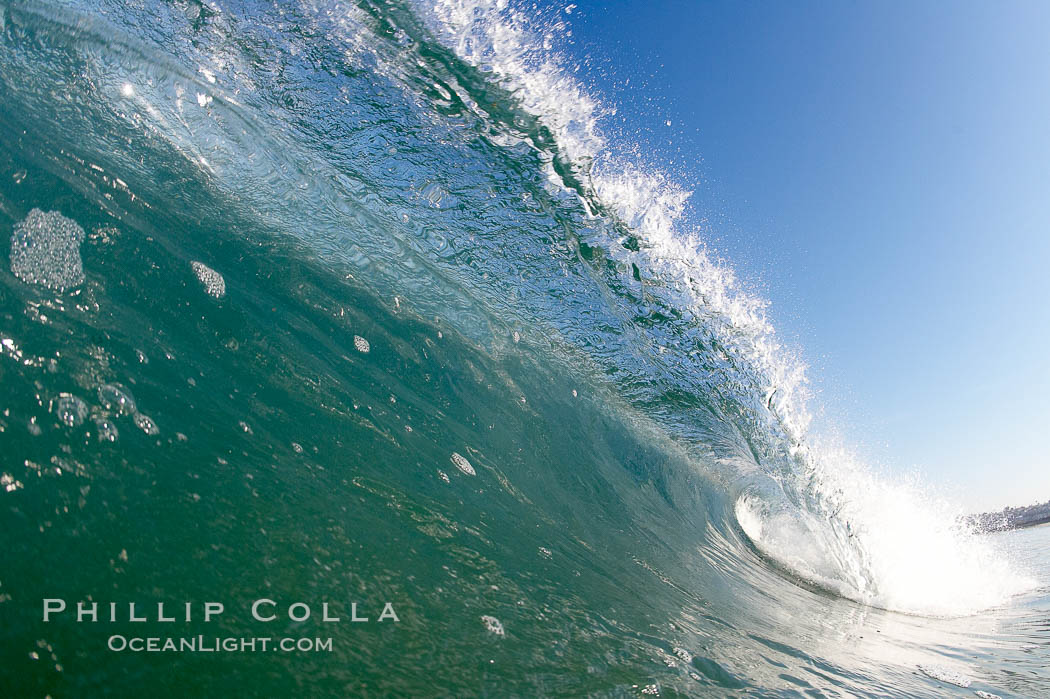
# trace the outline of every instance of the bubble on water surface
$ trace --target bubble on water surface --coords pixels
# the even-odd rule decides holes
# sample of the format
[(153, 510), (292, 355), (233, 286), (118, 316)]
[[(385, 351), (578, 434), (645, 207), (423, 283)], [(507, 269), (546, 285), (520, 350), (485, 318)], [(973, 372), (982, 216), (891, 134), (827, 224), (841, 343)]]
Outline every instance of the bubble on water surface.
[(89, 413), (88, 407), (84, 401), (78, 397), (68, 393), (61, 393), (54, 404), (54, 411), (59, 421), (64, 425), (68, 427), (74, 427), (82, 424), (87, 417)]
[(370, 344), (367, 339), (357, 335), (355, 335), (353, 339), (354, 346), (357, 351), (364, 353), (368, 353), (370, 350)]
[(148, 416), (140, 413), (136, 413), (133, 418), (135, 425), (148, 435), (153, 436), (159, 434), (159, 429), (153, 420)]
[(101, 385), (98, 390), (99, 401), (104, 408), (108, 410), (112, 410), (118, 415), (123, 415), (134, 414), (136, 411), (136, 405), (134, 400), (126, 388), (119, 384), (115, 383)]
[(85, 232), (76, 222), (55, 211), (46, 212), (33, 208), (25, 219), (15, 224), (11, 238), (10, 261), (12, 273), (22, 281), (60, 291), (77, 286), (85, 281), (79, 248), (85, 237)]
[(949, 668), (937, 665), (918, 665), (919, 670), (931, 678), (964, 688), (968, 688), (972, 682), (972, 678)]
[(459, 470), (468, 475), (472, 476), (476, 476), (476, 471), (466, 458), (459, 454), (454, 452), (451, 456), (451, 461)]
[(226, 292), (226, 286), (224, 278), (219, 272), (198, 261), (191, 261), (191, 266), (198, 279), (204, 287), (207, 294), (215, 298), (220, 298), (224, 296)]
[(483, 615), (481, 618), (485, 626), (486, 630), (500, 636), (505, 636), (505, 631), (501, 622), (495, 617), (487, 615)]
[(119, 434), (116, 426), (110, 420), (103, 418), (96, 418), (95, 423), (99, 441), (104, 441), (113, 442), (117, 441)]
[(0, 475), (0, 487), (2, 487), (5, 492), (13, 492), (22, 488), (24, 488), (24, 484), (20, 481), (16, 479), (10, 474), (6, 473)]

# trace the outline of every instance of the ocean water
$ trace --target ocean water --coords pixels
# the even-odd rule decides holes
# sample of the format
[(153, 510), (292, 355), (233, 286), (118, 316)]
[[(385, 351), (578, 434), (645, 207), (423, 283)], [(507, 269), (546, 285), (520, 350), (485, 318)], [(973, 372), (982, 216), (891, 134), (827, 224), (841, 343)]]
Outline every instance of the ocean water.
[[(805, 369), (779, 342), (759, 299), (709, 254), (685, 212), (686, 188), (602, 128), (610, 109), (588, 91), (558, 48), (561, 10), (490, 0), (439, 0), (435, 2), (6, 0), (0, 4), (0, 236), (11, 243), (0, 269), (0, 687), (3, 696), (116, 694), (274, 696), (1045, 696), (1050, 694), (1050, 527), (988, 535), (966, 531), (956, 509), (914, 482), (883, 476), (809, 433)], [(113, 649), (113, 637), (332, 639), (322, 650), (155, 652)], [(76, 602), (100, 604), (99, 621), (76, 619)], [(275, 618), (259, 621), (248, 610), (261, 598)], [(224, 613), (203, 619), (206, 602), (222, 602)], [(43, 621), (49, 598), (69, 607)]]

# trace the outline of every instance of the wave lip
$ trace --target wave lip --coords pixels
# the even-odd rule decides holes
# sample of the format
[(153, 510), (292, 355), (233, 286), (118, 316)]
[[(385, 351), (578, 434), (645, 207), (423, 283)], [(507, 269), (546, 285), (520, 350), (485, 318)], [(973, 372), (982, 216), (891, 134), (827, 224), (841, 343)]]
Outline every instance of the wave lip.
[(842, 597), (887, 610), (928, 617), (958, 617), (971, 615), (1006, 604), (1012, 598), (1035, 589), (1038, 582), (1017, 570), (988, 539), (965, 526), (956, 509), (926, 493), (915, 483), (895, 484), (868, 476), (853, 486), (854, 497), (833, 518), (747, 492), (736, 500), (734, 511), (741, 528), (758, 551), (790, 575)]

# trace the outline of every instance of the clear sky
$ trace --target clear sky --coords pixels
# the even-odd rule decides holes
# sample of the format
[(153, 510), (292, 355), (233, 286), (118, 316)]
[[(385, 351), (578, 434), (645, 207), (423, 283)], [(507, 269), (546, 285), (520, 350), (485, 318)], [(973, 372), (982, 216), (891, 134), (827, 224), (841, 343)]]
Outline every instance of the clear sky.
[(715, 247), (772, 302), (775, 325), (804, 354), (825, 415), (817, 424), (833, 426), (877, 467), (896, 472), (915, 470), (967, 506), (982, 509), (1050, 500), (1050, 135), (1050, 2), (704, 2), (573, 0), (571, 56), (591, 59), (583, 78), (619, 107), (625, 133), (638, 134), (695, 191), (693, 203)]

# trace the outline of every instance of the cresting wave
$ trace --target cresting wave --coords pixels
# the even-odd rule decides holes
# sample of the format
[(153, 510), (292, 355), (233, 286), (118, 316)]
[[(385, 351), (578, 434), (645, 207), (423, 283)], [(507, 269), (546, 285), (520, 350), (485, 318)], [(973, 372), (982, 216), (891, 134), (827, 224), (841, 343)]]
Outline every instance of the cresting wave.
[[(753, 441), (786, 449), (789, 466), (765, 470), (776, 481), (734, 487), (736, 520), (756, 547), (790, 575), (861, 603), (921, 615), (944, 616), (966, 615), (999, 605), (1037, 585), (1032, 579), (1012, 569), (999, 552), (964, 524), (958, 507), (935, 496), (915, 478), (897, 480), (877, 476), (844, 448), (825, 446), (807, 432), (811, 421), (805, 368), (797, 356), (781, 344), (765, 314), (766, 302), (742, 288), (730, 268), (711, 260), (699, 234), (683, 214), (690, 192), (665, 173), (630, 159), (631, 145), (613, 144), (602, 133), (603, 118), (615, 113), (574, 78), (571, 62), (555, 48), (563, 41), (568, 24), (557, 16), (537, 25), (535, 7), (506, 0), (418, 0), (415, 4), (437, 36), (462, 59), (489, 74), (553, 133), (559, 152), (547, 171), (552, 183), (576, 192), (591, 215), (611, 215), (640, 238), (636, 252), (608, 240), (608, 249), (626, 263), (636, 265), (647, 279), (659, 279), (665, 302), (713, 327), (719, 340), (742, 359), (757, 394), (749, 404), (762, 414), (749, 428), (765, 434), (749, 436)], [(555, 165), (560, 156), (570, 165), (568, 177)]]
[[(568, 6), (537, 25), (530, 8), (499, 0), (438, 0), (432, 3), (328, 3), (307, 0), (238, 11), (215, 4), (173, 3), (161, 18), (114, 1), (83, 9), (74, 2), (56, 3), (66, 14), (41, 12), (39, 3), (15, 4), (0, 29), (18, 38), (7, 42), (0, 70), (3, 85), (41, 113), (54, 109), (76, 147), (94, 149), (100, 172), (133, 171), (151, 201), (178, 201), (179, 193), (147, 169), (174, 152), (242, 215), (279, 234), (293, 235), (319, 258), (345, 267), (398, 309), (403, 302), (424, 318), (440, 318), (493, 355), (513, 352), (519, 341), (537, 354), (577, 365), (685, 450), (706, 448), (725, 471), (706, 475), (724, 491), (743, 533), (787, 575), (867, 604), (919, 614), (959, 615), (994, 606), (1031, 585), (986, 544), (956, 525), (955, 513), (915, 485), (878, 479), (843, 450), (822, 447), (809, 433), (805, 369), (779, 341), (763, 310), (767, 305), (706, 252), (699, 231), (684, 214), (688, 193), (674, 178), (632, 158), (630, 141), (603, 136), (602, 119), (613, 112), (574, 77), (569, 60), (558, 51)], [(51, 54), (21, 55), (34, 47), (33, 13), (43, 13), (69, 34)], [(58, 107), (50, 106), (51, 86), (79, 70), (91, 90)], [(228, 283), (202, 261), (186, 260), (213, 298), (224, 297)], [(132, 137), (157, 158), (112, 162)], [(125, 177), (104, 182), (108, 190), (126, 194)], [(472, 169), (497, 170), (489, 180), (471, 179)], [(435, 174), (432, 162), (459, 164)], [(143, 40), (127, 38), (146, 26)]]

